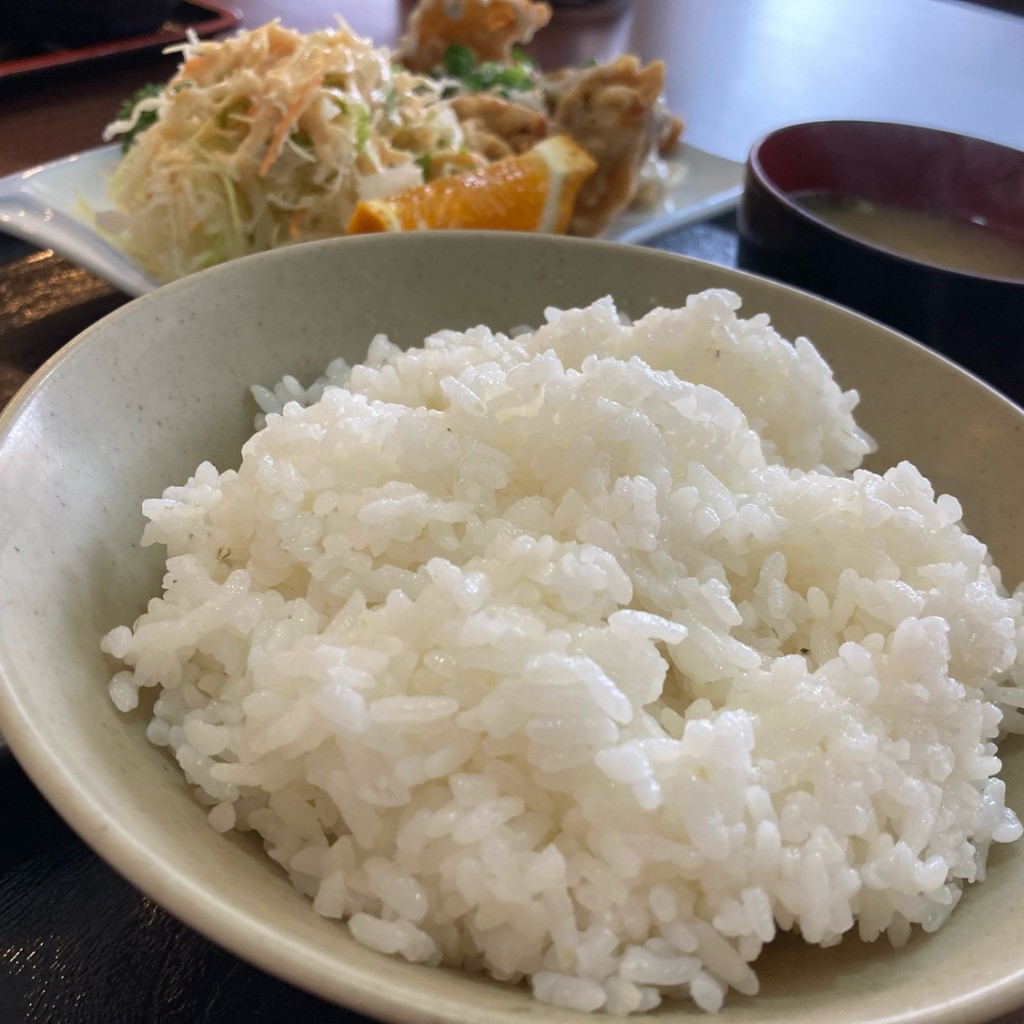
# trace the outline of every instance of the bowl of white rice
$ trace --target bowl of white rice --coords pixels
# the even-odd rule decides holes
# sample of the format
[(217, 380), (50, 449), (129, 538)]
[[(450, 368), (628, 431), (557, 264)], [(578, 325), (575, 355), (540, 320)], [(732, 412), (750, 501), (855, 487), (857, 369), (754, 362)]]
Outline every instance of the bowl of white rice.
[(649, 250), (590, 241), (478, 232), (338, 239), (239, 260), (162, 288), (105, 318), (47, 362), (0, 417), (0, 730), (29, 776), (84, 840), (134, 884), (208, 938), (297, 985), (368, 1015), (403, 1022), (579, 1021), (583, 1014), (778, 1022), (984, 1021), (1024, 1004), (1024, 759), (1019, 740), (1024, 692), (1024, 553), (1018, 539), (1024, 496), (1024, 413), (978, 381), (918, 344), (838, 306), (749, 275)]

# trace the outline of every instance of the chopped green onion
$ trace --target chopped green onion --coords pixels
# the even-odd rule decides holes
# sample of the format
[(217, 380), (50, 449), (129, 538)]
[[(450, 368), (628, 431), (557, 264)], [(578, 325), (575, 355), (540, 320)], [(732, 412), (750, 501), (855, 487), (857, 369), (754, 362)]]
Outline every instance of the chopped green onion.
[(537, 71), (537, 66), (534, 60), (524, 51), (517, 47), (513, 47), (510, 54), (513, 64), (533, 71)]
[(521, 51), (513, 51), (510, 64), (493, 61), (485, 61), (478, 64), (472, 50), (466, 46), (451, 43), (444, 52), (443, 74), (459, 79), (463, 86), (471, 92), (494, 91), (506, 99), (514, 92), (528, 91), (535, 86), (535, 66), (529, 56)]
[(450, 44), (446, 49), (444, 55), (444, 70), (450, 76), (458, 78), (464, 78), (472, 74), (476, 62), (474, 53), (470, 48), (457, 44)]

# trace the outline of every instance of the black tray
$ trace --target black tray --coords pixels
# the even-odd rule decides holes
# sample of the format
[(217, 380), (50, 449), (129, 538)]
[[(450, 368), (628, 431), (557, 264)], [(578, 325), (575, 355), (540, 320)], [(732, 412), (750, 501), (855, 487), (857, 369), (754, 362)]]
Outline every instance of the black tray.
[[(29, 46), (15, 41), (0, 41), (0, 83), (28, 76), (90, 64), (107, 59), (162, 48), (185, 40), (190, 29), (200, 36), (215, 35), (231, 29), (239, 23), (241, 17), (236, 11), (223, 8), (198, 0), (182, 0), (173, 10), (170, 18), (156, 31), (148, 34), (110, 40), (73, 48)], [(28, 4), (32, 0), (20, 0)]]

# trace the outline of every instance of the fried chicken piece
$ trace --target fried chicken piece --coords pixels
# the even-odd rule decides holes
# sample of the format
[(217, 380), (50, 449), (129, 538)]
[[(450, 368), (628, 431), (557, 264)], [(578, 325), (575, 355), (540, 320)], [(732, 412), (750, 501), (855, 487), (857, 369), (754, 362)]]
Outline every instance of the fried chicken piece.
[(413, 71), (428, 72), (442, 66), (445, 52), (450, 44), (462, 45), (473, 51), (478, 61), (509, 62), (513, 45), (529, 42), (537, 30), (544, 27), (550, 20), (552, 11), (548, 3), (531, 0), (421, 0), (408, 18), (406, 31), (401, 40), (397, 56), (406, 67)]
[(483, 155), (489, 161), (499, 160), (511, 155), (524, 152), (548, 136), (549, 120), (544, 113), (527, 106), (487, 94), (467, 94), (452, 99), (452, 107), (462, 126), (468, 149)]
[(608, 64), (577, 70), (568, 70), (547, 79), (547, 99), (556, 127), (566, 132), (598, 162), (598, 170), (584, 185), (578, 196), (570, 233), (591, 236), (600, 233), (636, 196), (640, 187), (640, 172), (651, 150), (665, 152), (677, 143), (683, 124), (667, 113), (660, 101), (665, 79), (665, 64), (658, 60), (643, 68), (635, 56), (624, 54)]
[(677, 148), (685, 126), (683, 120), (670, 112), (662, 96), (659, 100), (657, 112), (660, 124), (656, 142), (658, 155), (667, 156)]

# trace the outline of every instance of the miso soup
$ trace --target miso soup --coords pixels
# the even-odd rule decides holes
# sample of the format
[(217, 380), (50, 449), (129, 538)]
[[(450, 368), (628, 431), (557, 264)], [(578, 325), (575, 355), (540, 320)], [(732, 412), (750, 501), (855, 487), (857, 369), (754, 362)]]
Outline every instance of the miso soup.
[(801, 206), (820, 219), (848, 235), (899, 254), (955, 270), (987, 276), (1024, 279), (1024, 247), (1002, 237), (982, 224), (960, 221), (941, 214), (876, 203), (859, 197), (817, 194), (796, 198)]

